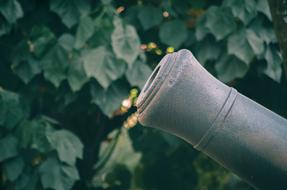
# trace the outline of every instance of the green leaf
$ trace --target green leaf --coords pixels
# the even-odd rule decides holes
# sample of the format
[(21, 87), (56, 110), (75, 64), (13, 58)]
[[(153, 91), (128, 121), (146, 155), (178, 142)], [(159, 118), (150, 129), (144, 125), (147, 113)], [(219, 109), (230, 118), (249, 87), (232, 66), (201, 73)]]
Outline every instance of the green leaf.
[(17, 0), (5, 0), (0, 2), (0, 12), (9, 23), (15, 23), (17, 19), (22, 17), (23, 15), (23, 11), (21, 7), (21, 6)]
[(71, 179), (77, 180), (81, 178), (80, 177), (77, 169), (78, 168), (66, 165), (62, 165), (62, 168), (61, 168), (64, 175), (70, 178)]
[(35, 171), (29, 172), (29, 169), (28, 171), (23, 170), (23, 172), (17, 179), (14, 183), (15, 186), (14, 186), (13, 190), (38, 190), (39, 188), (39, 175), (37, 170)]
[(12, 63), (11, 68), (13, 72), (17, 74), (24, 83), (29, 83), (34, 77), (35, 76), (41, 72), (41, 70), (40, 63), (35, 59), (30, 50), (29, 43), (25, 40), (21, 40), (16, 46), (12, 53)]
[[(65, 165), (61, 163), (60, 162), (55, 156), (50, 156), (39, 168), (39, 172), (41, 177), (41, 181), (43, 186), (45, 189), (64, 190), (71, 189), (75, 181), (79, 179), (79, 176), (77, 171), (74, 167)], [(71, 168), (72, 169), (67, 169), (67, 168)]]
[[(93, 185), (98, 187), (104, 184), (109, 187), (110, 186), (116, 185), (115, 182), (118, 181), (120, 182), (120, 185), (129, 186), (126, 181), (128, 174), (125, 178), (121, 177), (127, 172), (120, 172), (119, 169), (125, 169), (133, 176), (129, 177), (135, 177), (136, 168), (139, 164), (142, 154), (139, 152), (135, 152), (129, 135), (126, 129), (122, 128), (119, 135), (117, 130), (112, 131), (108, 136), (108, 139), (112, 139), (112, 141), (102, 141), (100, 149), (100, 162), (105, 165), (96, 167), (97, 171), (97, 175), (93, 179)], [(112, 153), (109, 152), (112, 147)], [(123, 189), (128, 189), (127, 186)]]
[(227, 43), (227, 48), (228, 54), (233, 55), (234, 55), (247, 64), (249, 64), (252, 60), (254, 57), (254, 53), (247, 39), (246, 38), (246, 31), (243, 29), (241, 29), (241, 30), (235, 33), (228, 38)]
[(184, 22), (180, 20), (171, 20), (173, 21), (168, 21), (162, 24), (159, 31), (159, 37), (162, 43), (173, 47), (176, 49), (180, 47), (184, 42), (187, 38), (188, 32)]
[(1, 139), (0, 140), (0, 162), (2, 162), (4, 160), (14, 157), (18, 155), (18, 142), (17, 138), (11, 135), (9, 135)]
[(101, 0), (101, 2), (105, 5), (106, 5), (110, 4), (112, 0)]
[(73, 35), (69, 34), (64, 34), (60, 36), (58, 40), (59, 44), (67, 51), (72, 51), (73, 47), (75, 43), (75, 39)]
[[(178, 17), (184, 16), (189, 13), (187, 12), (190, 11), (191, 7), (195, 9), (200, 7), (197, 7), (196, 8), (196, 4), (195, 0), (194, 2), (187, 0), (175, 1), (177, 0), (171, 0), (170, 3), (171, 5), (172, 3), (172, 7), (170, 7), (170, 9), (174, 9), (172, 10), (170, 15), (173, 16), (173, 14), (180, 16)], [(169, 12), (168, 8), (166, 11), (168, 11)], [(201, 7), (200, 8), (204, 7), (203, 6)]]
[(69, 84), (71, 88), (74, 92), (80, 90), (84, 84), (88, 81), (88, 78), (86, 74), (84, 69), (83, 62), (80, 58), (76, 57), (75, 58), (74, 57), (69, 65), (68, 73), (67, 78)]
[(231, 33), (236, 29), (236, 24), (231, 12), (232, 11), (228, 8), (224, 7), (217, 8), (219, 7), (211, 6), (213, 7), (209, 8), (206, 14), (207, 14), (206, 23), (205, 25), (209, 30), (215, 37), (217, 40), (221, 40)]
[(67, 130), (60, 130), (49, 133), (47, 136), (48, 140), (53, 148), (55, 148), (57, 151), (59, 159), (63, 162), (70, 165), (75, 165), (76, 161), (77, 157), (78, 158), (82, 159), (83, 155), (83, 145), (79, 138), (76, 136), (71, 132)]
[(45, 121), (42, 119), (37, 119), (30, 121), (26, 121), (21, 124), (19, 128), (20, 144), (21, 148), (28, 149), (33, 149), (37, 150), (42, 153), (46, 153), (51, 151), (53, 149), (52, 148), (47, 138), (47, 134), (54, 130), (49, 122)]
[(264, 42), (254, 31), (247, 29), (246, 32), (246, 37), (249, 44), (251, 48), (255, 54), (255, 55), (259, 55), (263, 53), (264, 49)]
[(0, 36), (1, 36), (9, 32), (10, 32), (10, 31), (12, 27), (12, 25), (6, 21), (4, 17), (0, 14)]
[(108, 49), (102, 46), (95, 49), (89, 50), (85, 52), (83, 56), (84, 66), (85, 71), (88, 77), (92, 77), (96, 79), (103, 88), (107, 88), (111, 83), (113, 81), (117, 79), (123, 75), (126, 69), (126, 64), (123, 62), (115, 59), (112, 53), (108, 51)]
[(207, 14), (202, 15), (198, 20), (195, 28), (195, 36), (198, 41), (202, 40), (210, 31), (209, 30), (206, 26), (207, 18)]
[(112, 34), (111, 38), (112, 42), (112, 47), (114, 52), (119, 59), (123, 59), (125, 61), (129, 64), (130, 64), (134, 63), (140, 52), (140, 40), (134, 27), (130, 25), (124, 25), (121, 21), (121, 20), (117, 18), (115, 19), (114, 20), (114, 25), (115, 29)]
[(271, 22), (272, 20), (272, 18), (269, 6), (268, 4), (268, 0), (258, 0), (257, 3), (256, 8), (257, 6), (257, 11), (263, 13)]
[(78, 49), (79, 49), (84, 46), (84, 45), (89, 38), (93, 35), (94, 31), (94, 23), (91, 17), (87, 16), (85, 16), (81, 18), (80, 21), (76, 34), (75, 43), (75, 48)]
[(28, 60), (18, 61), (20, 62), (15, 62), (11, 65), (13, 72), (17, 74), (21, 79), (24, 83), (28, 84), (34, 77), (35, 76), (41, 72), (41, 69), (38, 61), (37, 61), (31, 57), (30, 57), (26, 59)]
[(139, 8), (138, 17), (142, 25), (144, 30), (147, 30), (155, 26), (159, 25), (162, 21), (163, 20), (162, 11), (160, 9), (153, 6), (143, 6)]
[(231, 10), (233, 14), (233, 16), (239, 18), (246, 26), (256, 15), (256, 1), (254, 0), (225, 0), (223, 4), (223, 5), (228, 7), (232, 9)]
[(113, 20), (111, 17), (111, 15), (103, 15), (105, 16), (97, 17), (94, 21), (95, 29), (94, 33), (87, 43), (89, 48), (95, 48), (101, 46), (107, 46), (107, 43), (110, 47), (111, 41), (111, 36), (114, 31), (114, 27)]
[(50, 8), (53, 12), (57, 13), (62, 20), (65, 25), (70, 28), (76, 24), (83, 15), (87, 15), (89, 13), (90, 9), (90, 1), (86, 0), (50, 0)]
[(144, 88), (143, 87), (146, 81), (152, 72), (152, 71), (148, 65), (143, 62), (139, 60), (137, 60), (132, 66), (132, 67), (128, 69), (125, 75), (128, 81), (131, 85), (132, 86), (136, 86), (140, 88)]
[(41, 58), (51, 46), (55, 43), (56, 39), (54, 34), (48, 27), (42, 26), (35, 26), (37, 27), (33, 27), (30, 33), (30, 40), (28, 43), (30, 47), (30, 52), (35, 54), (38, 58)]
[(221, 44), (215, 40), (215, 38), (208, 36), (205, 38), (200, 42), (198, 42), (198, 43), (194, 51), (195, 51), (196, 56), (201, 64), (204, 65), (208, 62), (207, 61), (213, 60), (217, 60), (222, 50)]
[(273, 28), (270, 23), (268, 23), (261, 17), (259, 17), (259, 18), (253, 21), (249, 28), (249, 29), (254, 31), (254, 33), (258, 36), (265, 42), (268, 44), (277, 42), (277, 39)]
[(97, 104), (104, 114), (111, 118), (113, 115), (114, 111), (115, 111), (120, 108), (121, 104), (124, 99), (128, 97), (128, 95), (129, 87), (122, 81), (117, 81), (113, 83), (112, 84), (108, 89), (104, 89), (102, 88), (98, 85), (93, 84), (91, 85), (91, 89), (92, 103), (93, 103)]
[(22, 101), (18, 95), (12, 92), (1, 90), (0, 91), (0, 116), (1, 114), (0, 121), (0, 125), (5, 127), (6, 128), (11, 130), (12, 129), (18, 124), (26, 117), (27, 117), (29, 111)]
[(41, 69), (40, 62), (36, 58), (41, 58), (54, 43), (56, 39), (54, 35), (49, 28), (42, 26), (37, 26), (32, 28), (29, 34), (29, 40), (24, 39), (18, 43), (15, 49), (13, 49), (12, 60), (13, 64), (11, 66), (12, 70), (21, 78), (24, 83), (28, 83), (38, 74), (42, 71)]
[(282, 73), (282, 57), (280, 53), (276, 48), (271, 46), (267, 46), (266, 51), (265, 49), (264, 57), (267, 63), (267, 65), (263, 72), (264, 73), (269, 77), (274, 80), (278, 82), (280, 82)]
[(170, 146), (170, 150), (177, 150), (180, 146), (182, 143), (182, 139), (178, 138), (178, 137), (173, 135), (169, 133), (160, 133), (163, 138), (169, 145)]
[(237, 58), (233, 56), (228, 56), (224, 55), (226, 56), (222, 56), (222, 58), (216, 63), (215, 68), (217, 72), (217, 76), (221, 81), (225, 82), (229, 82), (236, 78), (242, 78), (247, 73), (249, 66), (249, 65), (241, 61)]
[(41, 61), (42, 69), (43, 67), (44, 75), (45, 79), (51, 82), (54, 86), (58, 88), (63, 80), (67, 78), (66, 77), (68, 66), (68, 53), (58, 44), (55, 45), (55, 46), (51, 48)]
[(138, 16), (141, 9), (142, 5), (134, 5), (127, 7), (125, 11), (124, 17), (124, 21), (129, 24), (133, 25), (135, 28), (139, 28), (143, 27), (140, 20), (139, 21), (139, 16)]
[(17, 158), (10, 159), (3, 163), (3, 167), (5, 174), (10, 181), (14, 181), (19, 177), (22, 172), (25, 165), (23, 160), (22, 157), (15, 157)]

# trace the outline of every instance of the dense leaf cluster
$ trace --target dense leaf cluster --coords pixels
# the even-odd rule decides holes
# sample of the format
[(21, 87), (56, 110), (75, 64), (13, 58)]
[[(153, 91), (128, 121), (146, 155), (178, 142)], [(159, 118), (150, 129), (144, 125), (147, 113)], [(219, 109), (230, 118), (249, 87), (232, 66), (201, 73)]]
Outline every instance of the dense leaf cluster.
[[(14, 80), (18, 80), (16, 75), (20, 80), (17, 87), (9, 85), (11, 81), (5, 77), (1, 84), (5, 89), (1, 89), (0, 98), (1, 121), (0, 160), (3, 170), (2, 184), (9, 189), (49, 189), (62, 190), (71, 189), (75, 181), (80, 179), (75, 160), (83, 158), (83, 145), (77, 136), (68, 130), (63, 128), (63, 124), (44, 115), (54, 114), (71, 102), (69, 95), (76, 95), (86, 83), (89, 90), (90, 104), (96, 104), (105, 115), (112, 118), (114, 112), (119, 108), (123, 99), (127, 98), (131, 82), (132, 86), (142, 86), (144, 81), (151, 71), (143, 62), (145, 58), (140, 49), (140, 40), (134, 27), (123, 22), (112, 6), (99, 3), (94, 4), (89, 0), (81, 1), (52, 0), (43, 3), (35, 1), (30, 2), (11, 0), (0, 2), (1, 34), (1, 49), (6, 48), (3, 52), (3, 66), (15, 74), (10, 73)], [(55, 110), (46, 112), (42, 109), (39, 101), (46, 101), (43, 96), (52, 91), (56, 94), (56, 99), (64, 97), (65, 103), (58, 107), (48, 106)], [(46, 21), (51, 17), (57, 21)], [(8, 90), (16, 90), (19, 94), (14, 93)], [(123, 80), (125, 73), (128, 77)], [(2, 43), (10, 47), (3, 47)], [(39, 9), (36, 15), (32, 14)], [(32, 97), (34, 93), (38, 97)]]
[(23, 102), (19, 96), (12, 92), (1, 90), (0, 95), (1, 105), (0, 103), (1, 117), (0, 125), (2, 126), (1, 131), (0, 150), (1, 148), (0, 161), (1, 161), (5, 178), (3, 180), (8, 183), (7, 186), (8, 189), (40, 189), (38, 181), (40, 180), (43, 188), (62, 189), (60, 190), (70, 189), (73, 185), (75, 181), (79, 179), (78, 171), (75, 166), (76, 160), (77, 158), (81, 159), (83, 156), (83, 145), (79, 138), (69, 131), (64, 129), (56, 129), (57, 122), (47, 117), (38, 117), (33, 119), (29, 119), (29, 108)]
[(6, 0), (0, 2), (0, 169), (0, 186), (6, 189), (15, 190), (53, 189), (58, 190), (81, 189), (210, 189), (249, 188), (238, 179), (203, 156), (181, 141), (171, 136), (154, 131), (138, 128), (127, 130), (121, 127), (127, 118), (133, 116), (134, 106), (125, 112), (120, 109), (123, 100), (136, 95), (131, 95), (131, 88), (141, 89), (151, 70), (163, 55), (166, 48), (169, 52), (174, 49), (187, 48), (193, 51), (202, 64), (224, 82), (229, 82), (243, 77), (254, 67), (257, 75), (264, 74), (274, 80), (279, 82), (281, 78), (281, 57), (278, 50), (267, 2), (263, 0), (189, 1), (162, 0), (139, 1), (125, 0), (117, 1), (105, 0), (99, 1), (83, 0)]
[(266, 1), (244, 0), (239, 1), (235, 0), (230, 1), (226, 0), (221, 6), (216, 6), (210, 7), (205, 15), (201, 17), (195, 32), (195, 36), (199, 43), (205, 47), (199, 48), (197, 52), (199, 60), (204, 64), (209, 61), (215, 62), (215, 68), (218, 78), (225, 82), (229, 82), (234, 79), (244, 77), (248, 71), (252, 63), (256, 64), (257, 72), (265, 74), (274, 80), (280, 82), (282, 71), (282, 60), (281, 55), (276, 44), (276, 39), (274, 30), (272, 28), (271, 14)]
[[(140, 48), (140, 40), (134, 27), (123, 22), (111, 4), (95, 3), (89, 0), (79, 1), (53, 0), (44, 2), (8, 0), (0, 3), (1, 34), (2, 66), (4, 73), (6, 68), (13, 81), (17, 81), (15, 86), (7, 77), (1, 78), (1, 92), (0, 97), (1, 127), (0, 154), (2, 166), (2, 185), (9, 189), (49, 189), (62, 190), (71, 189), (75, 181), (80, 179), (75, 160), (83, 158), (83, 144), (75, 134), (64, 128), (72, 128), (58, 118), (60, 114), (64, 113), (70, 103), (76, 101), (80, 102), (79, 94), (88, 95), (88, 105), (94, 104), (98, 106), (97, 112), (103, 112), (107, 117), (112, 118), (115, 111), (120, 108), (122, 100), (128, 97), (130, 86), (136, 86), (141, 87), (152, 70), (144, 64), (145, 56)], [(53, 119), (45, 115), (55, 115)], [(81, 89), (86, 85), (85, 91)]]

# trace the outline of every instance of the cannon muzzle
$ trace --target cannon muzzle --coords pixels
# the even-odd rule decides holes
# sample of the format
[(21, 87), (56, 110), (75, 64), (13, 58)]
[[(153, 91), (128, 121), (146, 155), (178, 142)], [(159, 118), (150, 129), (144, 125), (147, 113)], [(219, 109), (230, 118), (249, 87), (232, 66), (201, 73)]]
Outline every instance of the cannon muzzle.
[(137, 101), (139, 120), (143, 125), (160, 129), (173, 134), (185, 140), (191, 144), (197, 149), (205, 153), (225, 167), (233, 172), (257, 189), (287, 189), (287, 120), (239, 93), (233, 88), (229, 87), (216, 79), (201, 66), (189, 50), (180, 50), (178, 52), (166, 55), (160, 62), (146, 83)]

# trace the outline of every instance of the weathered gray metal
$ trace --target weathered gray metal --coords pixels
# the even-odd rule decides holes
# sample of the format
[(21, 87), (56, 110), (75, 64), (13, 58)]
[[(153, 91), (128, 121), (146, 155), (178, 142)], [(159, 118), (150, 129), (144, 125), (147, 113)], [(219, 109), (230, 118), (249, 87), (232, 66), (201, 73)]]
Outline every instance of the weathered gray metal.
[(256, 188), (261, 189), (287, 189), (287, 120), (260, 105), (217, 80), (202, 67), (194, 57), (190, 51), (186, 50), (167, 55), (160, 62), (147, 82), (137, 101), (139, 120), (143, 125), (158, 128), (176, 135), (182, 138), (193, 145), (197, 149), (205, 153), (218, 162), (235, 173)]

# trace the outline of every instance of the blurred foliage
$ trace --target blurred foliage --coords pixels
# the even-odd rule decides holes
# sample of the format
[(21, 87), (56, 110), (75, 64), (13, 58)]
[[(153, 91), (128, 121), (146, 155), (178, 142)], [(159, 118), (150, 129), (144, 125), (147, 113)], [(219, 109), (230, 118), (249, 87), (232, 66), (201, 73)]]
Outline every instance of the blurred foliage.
[(134, 103), (139, 92), (152, 70), (165, 53), (170, 53), (181, 48), (190, 49), (204, 66), (219, 79), (236, 87), (245, 94), (283, 115), (287, 114), (285, 81), (282, 76), (282, 59), (273, 29), (269, 9), (266, 0), (180, 0), (121, 0), (117, 1), (107, 0), (98, 1), (84, 0), (1, 0), (0, 4), (0, 166), (0, 188), (11, 190), (31, 190), (52, 189), (57, 190), (80, 189), (132, 189), (136, 190), (207, 189), (251, 189), (245, 183), (205, 156), (193, 150), (191, 146), (173, 136), (151, 129), (138, 127)]

